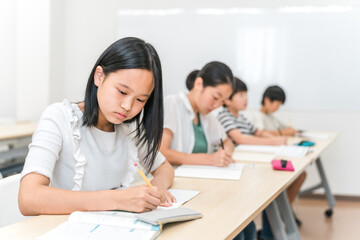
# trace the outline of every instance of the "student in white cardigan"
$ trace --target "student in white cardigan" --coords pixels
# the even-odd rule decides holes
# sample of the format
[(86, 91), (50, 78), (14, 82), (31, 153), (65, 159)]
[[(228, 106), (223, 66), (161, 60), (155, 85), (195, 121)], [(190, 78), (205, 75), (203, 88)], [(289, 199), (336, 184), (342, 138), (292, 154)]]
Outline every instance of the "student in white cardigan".
[[(193, 87), (188, 94), (183, 93), (167, 96), (164, 102), (164, 131), (160, 151), (170, 163), (175, 165), (184, 164), (226, 166), (233, 162), (232, 155), (233, 145), (226, 135), (215, 116), (208, 113), (222, 105), (224, 100), (228, 98), (232, 92), (233, 76), (229, 67), (222, 63), (218, 62), (210, 62), (203, 67), (197, 74), (192, 86)], [(222, 138), (224, 145), (224, 149), (220, 148), (221, 142)], [(215, 147), (219, 150), (214, 151)]]
[[(190, 73), (186, 81), (186, 85), (189, 90), (188, 94), (182, 93), (165, 97), (165, 109), (164, 132), (160, 150), (166, 157), (169, 162), (177, 165), (182, 164), (211, 165), (223, 167), (235, 161), (231, 158), (234, 147), (230, 139), (226, 137), (226, 134), (214, 115), (208, 113), (223, 105), (225, 100), (229, 98), (233, 90), (233, 74), (229, 67), (220, 62), (210, 62), (203, 67), (200, 71), (196, 70)], [(256, 236), (256, 230), (254, 222), (250, 222), (233, 240), (254, 240)], [(220, 138), (224, 140), (224, 149), (222, 149)], [(219, 149), (214, 152), (217, 147)]]
[[(158, 150), (161, 141), (163, 121), (162, 76), (160, 60), (155, 49), (148, 43), (136, 38), (124, 38), (115, 42), (104, 51), (95, 64), (88, 80), (84, 101), (76, 104), (65, 100), (61, 103), (56, 103), (48, 107), (42, 115), (32, 140), (23, 170), (19, 193), (19, 205), (21, 212), (25, 215), (52, 214), (68, 214), (77, 210), (122, 210), (138, 212), (149, 211), (160, 205), (168, 206), (177, 200), (166, 190), (171, 186), (174, 175), (173, 169)], [(130, 187), (136, 173), (135, 162), (140, 164), (149, 172), (153, 173), (152, 188), (145, 185)]]

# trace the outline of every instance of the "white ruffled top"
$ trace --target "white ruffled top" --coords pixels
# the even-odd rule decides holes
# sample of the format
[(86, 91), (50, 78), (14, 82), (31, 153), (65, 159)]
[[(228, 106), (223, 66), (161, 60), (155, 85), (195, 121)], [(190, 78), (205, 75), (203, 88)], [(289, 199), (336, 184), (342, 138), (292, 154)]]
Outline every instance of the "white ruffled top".
[[(32, 142), (29, 146), (29, 153), (26, 159), (22, 175), (23, 176), (31, 172), (35, 172), (43, 175), (49, 178), (51, 186), (64, 189), (83, 191), (91, 191), (111, 189), (122, 187), (128, 187), (133, 181), (137, 170), (132, 163), (136, 162), (139, 163), (146, 155), (145, 149), (138, 149), (135, 144), (136, 141), (131, 133), (134, 126), (123, 124), (115, 125), (115, 132), (105, 132), (93, 127), (87, 127), (82, 125), (82, 119), (83, 113), (76, 104), (73, 104), (66, 100), (61, 103), (56, 103), (49, 106), (43, 113), (33, 137)], [(151, 170), (152, 172), (163, 163), (164, 158), (159, 152)]]

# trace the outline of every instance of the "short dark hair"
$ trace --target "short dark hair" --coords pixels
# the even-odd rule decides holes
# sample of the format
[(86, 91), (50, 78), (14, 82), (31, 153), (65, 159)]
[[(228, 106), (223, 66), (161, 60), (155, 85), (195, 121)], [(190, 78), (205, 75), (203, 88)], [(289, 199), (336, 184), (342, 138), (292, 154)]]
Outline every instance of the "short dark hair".
[(141, 160), (142, 165), (149, 171), (150, 171), (157, 154), (161, 141), (163, 129), (163, 120), (164, 116), (163, 109), (163, 97), (162, 74), (161, 63), (158, 55), (155, 49), (151, 44), (147, 43), (140, 39), (132, 37), (127, 37), (118, 40), (109, 46), (101, 55), (95, 64), (88, 79), (85, 96), (85, 105), (83, 119), (83, 125), (89, 127), (96, 126), (99, 116), (99, 107), (97, 97), (97, 87), (94, 83), (94, 75), (97, 67), (101, 66), (105, 75), (123, 69), (146, 69), (153, 72), (154, 80), (154, 88), (143, 109), (141, 117), (141, 112), (131, 119), (123, 123), (137, 122), (135, 131), (137, 140), (136, 144), (138, 147), (147, 146), (147, 151), (146, 158)]
[(229, 98), (231, 100), (234, 95), (238, 92), (246, 92), (248, 91), (247, 86), (243, 81), (236, 77), (234, 77), (234, 88), (232, 93)]
[(274, 86), (269, 86), (265, 91), (262, 99), (261, 104), (264, 105), (264, 100), (266, 97), (270, 99), (271, 103), (272, 102), (276, 100), (279, 101), (283, 104), (285, 103), (286, 97), (284, 90), (280, 87), (276, 85), (272, 85)]
[(196, 79), (197, 75), (200, 71), (198, 70), (194, 70), (190, 73), (189, 74), (186, 79), (186, 86), (189, 91), (193, 88), (195, 79)]
[(234, 82), (233, 84), (233, 74), (230, 68), (225, 64), (221, 62), (213, 61), (208, 63), (198, 72), (197, 77), (201, 77), (203, 80), (203, 86), (205, 87), (210, 86), (214, 87), (221, 84), (230, 84), (233, 89)]

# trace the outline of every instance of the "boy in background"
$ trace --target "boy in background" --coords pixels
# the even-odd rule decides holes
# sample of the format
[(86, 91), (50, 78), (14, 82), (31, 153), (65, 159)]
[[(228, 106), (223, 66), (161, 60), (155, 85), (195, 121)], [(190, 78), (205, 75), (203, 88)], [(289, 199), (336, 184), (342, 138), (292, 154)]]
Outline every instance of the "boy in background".
[(281, 87), (275, 85), (268, 87), (265, 91), (261, 102), (262, 106), (259, 112), (255, 113), (253, 117), (253, 121), (256, 126), (260, 129), (265, 130), (269, 132), (275, 136), (292, 136), (298, 132), (293, 127), (288, 125), (284, 123), (279, 119), (272, 114), (277, 111), (281, 105), (285, 103), (286, 97), (285, 93)]
[[(262, 105), (261, 109), (253, 115), (253, 121), (256, 126), (260, 129), (265, 130), (270, 133), (274, 136), (292, 136), (299, 132), (291, 126), (284, 123), (278, 118), (273, 114), (278, 110), (281, 105), (285, 103), (286, 97), (284, 90), (280, 86), (274, 85), (270, 86), (264, 91), (261, 103)], [(305, 171), (287, 188), (287, 195), (290, 203), (292, 203), (296, 197), (306, 177), (306, 173)], [(264, 213), (263, 215), (263, 230), (261, 234), (262, 239), (272, 239), (272, 235), (268, 221)], [(294, 214), (297, 225), (301, 227), (301, 222)]]
[(244, 111), (247, 106), (247, 87), (245, 83), (238, 78), (234, 77), (234, 88), (232, 93), (229, 99), (225, 100), (223, 106), (217, 116), (218, 119), (225, 131), (235, 145), (243, 144), (264, 145), (282, 145), (286, 144), (287, 138), (282, 136), (278, 136), (274, 137), (271, 133), (259, 129), (241, 114), (239, 111)]

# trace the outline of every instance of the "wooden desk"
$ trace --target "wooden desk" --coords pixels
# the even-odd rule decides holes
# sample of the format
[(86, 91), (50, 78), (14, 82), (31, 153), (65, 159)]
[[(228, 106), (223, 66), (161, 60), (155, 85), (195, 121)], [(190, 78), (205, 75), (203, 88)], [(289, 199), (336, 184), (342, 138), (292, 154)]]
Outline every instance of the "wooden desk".
[[(299, 240), (300, 236), (296, 225), (291, 207), (286, 194), (286, 188), (265, 210), (275, 238), (281, 240), (290, 239)], [(333, 208), (335, 204), (335, 200), (332, 194), (328, 185), (327, 180), (320, 161), (320, 154), (325, 150), (328, 145), (334, 141), (337, 135), (336, 133), (329, 134), (329, 138), (321, 141), (317, 141), (313, 152), (309, 153), (306, 157), (302, 158), (294, 158), (284, 157), (292, 161), (297, 173), (300, 174), (307, 165), (315, 161), (318, 167), (321, 179), (321, 183), (308, 191), (322, 187), (325, 189), (326, 195), (330, 206), (330, 210), (328, 210), (324, 213), (328, 216), (331, 216)], [(301, 138), (289, 138), (289, 145), (304, 139)], [(305, 162), (302, 167), (295, 165), (299, 162)], [(283, 220), (286, 226), (286, 232), (283, 224)], [(282, 158), (282, 156), (277, 156), (277, 158)]]
[[(291, 158), (294, 164), (295, 172), (283, 172), (273, 171), (270, 164), (257, 164), (253, 167), (246, 163), (240, 181), (181, 178), (175, 178), (173, 188), (181, 189), (198, 190), (202, 192), (198, 195), (183, 206), (191, 208), (202, 213), (204, 218), (192, 221), (180, 223), (173, 223), (165, 225), (163, 232), (158, 239), (231, 239), (236, 236), (239, 232), (287, 188), (287, 187), (304, 169), (309, 164), (320, 155), (323, 150), (335, 139), (336, 135), (329, 139), (316, 141), (316, 147), (314, 152), (303, 158)], [(5, 227), (0, 228), (0, 236), (5, 239), (33, 239), (38, 236), (55, 227), (67, 219), (67, 216), (40, 216), (28, 220)]]
[(0, 141), (7, 140), (15, 139), (32, 136), (32, 135), (36, 129), (37, 123), (33, 122), (25, 122), (21, 123), (9, 124), (4, 125), (0, 125)]
[(27, 146), (31, 141), (31, 137), (36, 129), (37, 123), (33, 122), (23, 122), (19, 123), (0, 125), (0, 145), (5, 146), (8, 150), (0, 152), (0, 159), (2, 159), (2, 163), (0, 167), (0, 171), (4, 176), (9, 175), (21, 171), (26, 156), (28, 152), (28, 148)]

